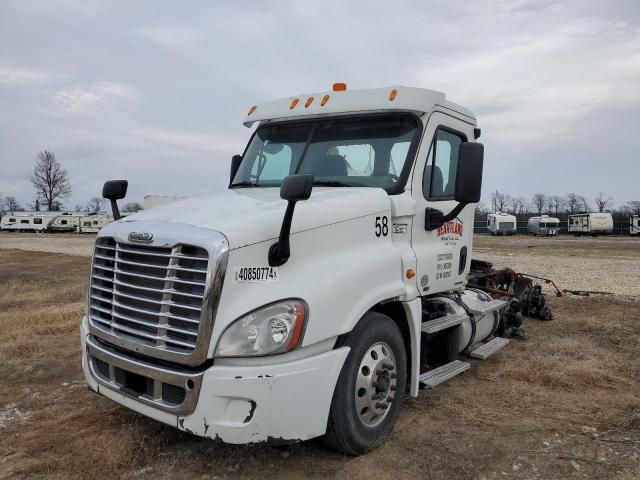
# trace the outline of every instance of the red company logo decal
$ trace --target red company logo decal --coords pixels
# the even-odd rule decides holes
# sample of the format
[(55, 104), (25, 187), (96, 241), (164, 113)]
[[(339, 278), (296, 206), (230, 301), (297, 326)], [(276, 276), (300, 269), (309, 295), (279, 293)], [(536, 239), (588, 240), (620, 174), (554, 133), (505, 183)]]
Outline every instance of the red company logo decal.
[(439, 237), (443, 235), (451, 234), (459, 236), (463, 236), (463, 224), (457, 220), (452, 220), (447, 222), (441, 226), (437, 230), (437, 236)]

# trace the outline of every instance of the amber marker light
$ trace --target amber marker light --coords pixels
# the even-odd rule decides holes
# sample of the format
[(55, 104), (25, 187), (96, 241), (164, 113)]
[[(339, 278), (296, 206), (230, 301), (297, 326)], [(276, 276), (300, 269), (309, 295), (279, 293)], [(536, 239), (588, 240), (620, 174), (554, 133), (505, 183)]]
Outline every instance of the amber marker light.
[(288, 342), (285, 351), (289, 351), (297, 347), (300, 341), (304, 327), (306, 319), (306, 312), (305, 308), (301, 305), (297, 305), (294, 307), (296, 320), (291, 337)]
[(324, 106), (328, 103), (330, 96), (327, 94), (326, 96), (325, 94), (321, 101), (320, 105), (323, 106)]
[(389, 101), (393, 101), (395, 100), (397, 95), (397, 91), (396, 89), (392, 89), (389, 95)]
[(408, 269), (406, 272), (406, 277), (409, 279), (416, 277), (414, 276), (416, 275), (414, 270), (412, 269)]
[(332, 90), (335, 92), (342, 92), (347, 90), (347, 86), (346, 83), (338, 82), (337, 82), (333, 84)]
[(298, 103), (299, 101), (299, 99), (298, 98), (294, 98), (291, 103), (289, 108), (292, 109), (294, 109)]
[(310, 96), (312, 97), (308, 97), (305, 103), (305, 108), (307, 108), (313, 103), (314, 99), (314, 97)]
[(247, 115), (249, 116), (255, 112), (257, 108), (257, 107), (258, 106), (254, 105), (252, 106), (251, 106), (249, 110)]

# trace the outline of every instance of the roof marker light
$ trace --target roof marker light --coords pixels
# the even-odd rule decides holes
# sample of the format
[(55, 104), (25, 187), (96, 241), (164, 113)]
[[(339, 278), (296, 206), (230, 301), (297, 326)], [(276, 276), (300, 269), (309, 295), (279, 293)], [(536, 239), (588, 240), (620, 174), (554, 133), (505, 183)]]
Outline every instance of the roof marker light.
[(257, 107), (258, 106), (254, 105), (252, 106), (251, 106), (247, 114), (247, 116), (249, 116), (255, 112), (257, 108)]
[(326, 96), (325, 94), (321, 101), (320, 105), (323, 106), (327, 104), (329, 100), (330, 96), (327, 94)]
[(397, 89), (392, 89), (389, 95), (389, 101), (394, 101), (396, 98), (398, 91), (397, 93)]
[(345, 91), (347, 90), (347, 86), (346, 83), (338, 82), (333, 84), (332, 89), (335, 92), (340, 92)]
[(311, 96), (309, 97), (308, 97), (305, 103), (305, 108), (308, 108), (312, 103), (315, 97)]
[(289, 109), (294, 109), (298, 103), (299, 101), (299, 99), (298, 98), (294, 98), (291, 102)]

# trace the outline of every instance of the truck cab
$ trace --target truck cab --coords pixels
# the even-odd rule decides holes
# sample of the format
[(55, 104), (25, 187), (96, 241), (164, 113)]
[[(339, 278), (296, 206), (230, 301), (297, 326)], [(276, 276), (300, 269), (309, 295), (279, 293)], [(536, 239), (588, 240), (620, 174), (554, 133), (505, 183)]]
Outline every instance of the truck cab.
[[(345, 84), (335, 84), (331, 91), (301, 95), (251, 106), (243, 122), (248, 128), (257, 125), (242, 155), (233, 156), (228, 190), (165, 204), (121, 219), (101, 228), (96, 240), (86, 309), (81, 328), (84, 372), (89, 388), (135, 411), (185, 431), (231, 443), (287, 443), (323, 436), (329, 445), (352, 456), (364, 453), (388, 436), (398, 416), (403, 394), (417, 396), (421, 388), (431, 388), (471, 367), (463, 355), (485, 359), (507, 343), (497, 336), (505, 303), (465, 286), (471, 260), (474, 207), (480, 197), (483, 151), (474, 115), (433, 90), (399, 87), (347, 91)], [(117, 201), (126, 195), (126, 182), (110, 182), (104, 189), (118, 219)]]

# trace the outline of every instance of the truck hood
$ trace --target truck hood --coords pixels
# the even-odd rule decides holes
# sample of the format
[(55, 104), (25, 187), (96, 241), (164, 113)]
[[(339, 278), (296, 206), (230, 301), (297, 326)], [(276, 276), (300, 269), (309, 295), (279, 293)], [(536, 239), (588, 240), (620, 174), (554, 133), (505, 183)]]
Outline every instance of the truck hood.
[[(236, 188), (215, 193), (197, 196), (147, 210), (124, 218), (116, 223), (167, 222), (186, 224), (222, 232), (227, 238), (231, 250), (245, 246), (277, 238), (279, 234), (287, 202), (280, 198), (279, 188)], [(294, 213), (291, 232), (295, 233), (390, 210), (390, 200), (388, 194), (381, 188), (328, 187), (318, 187), (313, 189), (310, 199), (298, 202)], [(132, 230), (145, 228), (141, 225), (131, 225)]]

